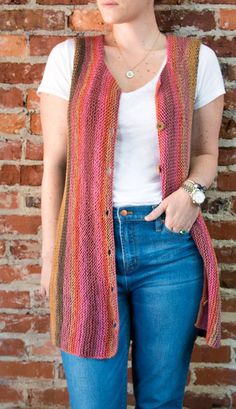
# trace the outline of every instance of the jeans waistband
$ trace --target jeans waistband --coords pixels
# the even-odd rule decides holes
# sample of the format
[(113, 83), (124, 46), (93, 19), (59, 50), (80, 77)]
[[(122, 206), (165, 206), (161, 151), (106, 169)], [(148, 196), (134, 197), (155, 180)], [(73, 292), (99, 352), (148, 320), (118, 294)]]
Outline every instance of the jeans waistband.
[(160, 203), (154, 203), (156, 204), (140, 205), (131, 205), (113, 206), (113, 219), (116, 220), (123, 220), (132, 221), (143, 220), (145, 215), (146, 215), (151, 212), (154, 208), (158, 206)]

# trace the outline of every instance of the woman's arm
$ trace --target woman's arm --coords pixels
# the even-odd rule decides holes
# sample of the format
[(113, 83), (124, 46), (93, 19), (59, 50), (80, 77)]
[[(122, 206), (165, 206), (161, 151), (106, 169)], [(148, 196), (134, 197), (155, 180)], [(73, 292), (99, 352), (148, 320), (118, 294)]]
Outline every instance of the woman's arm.
[[(217, 172), (218, 156), (218, 142), (224, 104), (224, 95), (221, 95), (212, 101), (200, 108), (194, 111), (192, 129), (190, 169), (188, 179), (193, 180), (208, 187), (210, 186), (215, 177)], [(193, 204), (190, 195), (181, 187), (161, 201), (160, 205), (151, 212), (146, 220), (150, 221), (156, 219), (165, 211), (166, 215), (165, 223), (167, 227), (178, 233), (181, 229), (188, 230), (191, 228), (199, 213), (199, 208)]]
[(224, 105), (224, 95), (221, 95), (209, 103), (194, 111), (192, 129), (191, 149), (190, 172), (188, 178), (208, 187), (211, 185), (217, 173), (218, 159), (218, 143)]
[(42, 229), (42, 251), (41, 255), (42, 259), (41, 284), (40, 292), (42, 296), (49, 295), (49, 287), (53, 249), (55, 240), (57, 219), (62, 199), (64, 188), (66, 165), (67, 133), (68, 135), (67, 117), (68, 101), (60, 97), (42, 92), (40, 95), (40, 115), (44, 147), (43, 160), (44, 165), (41, 192), (41, 207)]

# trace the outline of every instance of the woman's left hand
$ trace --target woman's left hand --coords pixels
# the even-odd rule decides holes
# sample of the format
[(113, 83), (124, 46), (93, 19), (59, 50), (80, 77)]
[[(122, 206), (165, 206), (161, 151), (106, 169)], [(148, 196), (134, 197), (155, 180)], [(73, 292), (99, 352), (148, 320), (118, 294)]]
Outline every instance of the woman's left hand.
[(179, 232), (181, 230), (185, 230), (189, 231), (198, 216), (201, 208), (193, 203), (191, 198), (187, 192), (182, 188), (180, 188), (168, 196), (154, 209), (147, 215), (145, 216), (145, 220), (150, 221), (154, 220), (158, 217), (165, 211), (166, 215), (165, 219), (165, 223), (166, 227), (175, 232)]

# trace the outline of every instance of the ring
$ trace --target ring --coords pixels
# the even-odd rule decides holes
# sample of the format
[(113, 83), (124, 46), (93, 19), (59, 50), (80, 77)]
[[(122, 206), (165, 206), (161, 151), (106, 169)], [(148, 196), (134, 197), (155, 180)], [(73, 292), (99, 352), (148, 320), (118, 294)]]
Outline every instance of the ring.
[(188, 233), (188, 230), (180, 230), (179, 233), (182, 234)]

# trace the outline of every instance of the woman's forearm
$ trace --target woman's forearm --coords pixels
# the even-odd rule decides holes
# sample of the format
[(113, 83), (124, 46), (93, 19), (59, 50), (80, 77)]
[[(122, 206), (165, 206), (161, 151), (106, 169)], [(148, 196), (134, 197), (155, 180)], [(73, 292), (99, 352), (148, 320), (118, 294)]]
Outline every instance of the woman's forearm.
[(210, 154), (202, 154), (200, 155), (191, 157), (190, 171), (188, 177), (188, 179), (195, 181), (209, 188), (214, 180), (217, 174), (218, 159), (219, 158), (214, 155)]
[(41, 194), (41, 207), (42, 229), (42, 250), (41, 255), (43, 262), (51, 262), (52, 258), (54, 243), (55, 242), (56, 226), (61, 203), (64, 189), (65, 177), (65, 167), (57, 165), (47, 165), (44, 169), (42, 181)]

